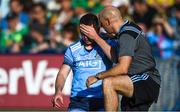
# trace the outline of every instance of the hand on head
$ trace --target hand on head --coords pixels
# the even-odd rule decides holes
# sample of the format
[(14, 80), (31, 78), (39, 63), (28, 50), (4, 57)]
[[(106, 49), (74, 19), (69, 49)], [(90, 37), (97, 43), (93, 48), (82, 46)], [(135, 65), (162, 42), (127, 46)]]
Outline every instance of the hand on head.
[(93, 26), (92, 26), (81, 24), (80, 27), (80, 31), (89, 38), (93, 40), (99, 37), (96, 31)]

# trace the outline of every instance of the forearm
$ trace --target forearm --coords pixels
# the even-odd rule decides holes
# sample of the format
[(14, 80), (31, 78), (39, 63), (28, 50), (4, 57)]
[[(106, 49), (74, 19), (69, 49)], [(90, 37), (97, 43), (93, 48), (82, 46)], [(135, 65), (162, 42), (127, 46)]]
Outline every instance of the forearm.
[(118, 59), (118, 64), (115, 65), (115, 66), (108, 70), (104, 72), (102, 72), (96, 75), (99, 79), (103, 79), (111, 76), (126, 75), (128, 74), (128, 70), (132, 60), (132, 57), (130, 56), (123, 56)]
[(116, 50), (105, 41), (101, 38), (99, 37), (95, 39), (96, 42), (101, 48), (108, 58), (113, 62), (117, 62), (117, 57), (115, 51)]
[(55, 93), (60, 92), (61, 92), (63, 88), (68, 75), (69, 75), (69, 74), (71, 70), (70, 66), (63, 64), (60, 69), (56, 78), (55, 85)]
[(172, 37), (174, 33), (173, 34), (173, 30), (170, 25), (166, 22), (164, 22), (164, 26), (165, 30), (166, 31), (168, 35)]
[(62, 91), (63, 88), (65, 83), (65, 77), (61, 76), (63, 75), (58, 75), (57, 79), (56, 77), (55, 88), (55, 93), (58, 93), (56, 92)]
[(120, 64), (115, 65), (113, 68), (112, 68), (107, 71), (101, 72), (98, 74), (97, 73), (97, 77), (100, 79), (103, 79), (109, 77), (116, 76), (123, 75), (127, 74), (127, 71), (122, 68)]

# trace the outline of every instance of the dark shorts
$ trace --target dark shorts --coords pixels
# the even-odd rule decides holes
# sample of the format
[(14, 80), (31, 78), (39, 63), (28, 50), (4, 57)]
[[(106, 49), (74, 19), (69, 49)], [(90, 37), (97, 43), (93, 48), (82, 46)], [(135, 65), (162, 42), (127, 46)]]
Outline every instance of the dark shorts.
[(123, 95), (121, 102), (121, 110), (126, 111), (134, 111), (132, 110), (139, 111), (148, 111), (150, 107), (153, 102), (157, 101), (159, 94), (160, 85), (158, 84), (149, 76), (151, 74), (145, 73), (141, 73), (143, 74), (133, 75), (131, 77), (132, 82), (133, 80), (134, 89), (133, 96), (131, 98), (125, 97)]
[(70, 98), (70, 102), (69, 106), (68, 111), (77, 111), (75, 112), (80, 111), (104, 111), (104, 99), (102, 98), (94, 98), (78, 97), (72, 97)]

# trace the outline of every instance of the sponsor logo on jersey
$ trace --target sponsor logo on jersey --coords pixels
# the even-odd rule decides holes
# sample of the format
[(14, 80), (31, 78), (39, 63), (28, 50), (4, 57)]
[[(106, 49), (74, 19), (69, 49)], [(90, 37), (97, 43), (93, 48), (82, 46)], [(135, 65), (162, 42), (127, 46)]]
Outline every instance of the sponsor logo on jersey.
[(83, 68), (90, 69), (101, 69), (101, 60), (83, 60), (85, 61), (80, 61), (76, 63), (76, 66), (83, 69)]

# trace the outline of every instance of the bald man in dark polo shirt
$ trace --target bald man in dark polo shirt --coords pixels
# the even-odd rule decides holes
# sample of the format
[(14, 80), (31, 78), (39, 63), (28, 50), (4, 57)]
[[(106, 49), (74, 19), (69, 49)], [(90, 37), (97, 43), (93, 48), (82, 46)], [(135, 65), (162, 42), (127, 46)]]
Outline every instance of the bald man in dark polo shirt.
[(99, 15), (99, 19), (103, 28), (111, 35), (116, 38), (119, 42), (119, 49), (118, 53), (109, 45), (102, 39), (99, 36), (95, 31), (93, 27), (84, 25), (80, 26), (82, 32), (86, 35), (90, 37), (100, 46), (109, 59), (110, 59), (118, 63), (115, 66), (107, 71), (96, 74), (93, 76), (89, 77), (86, 83), (87, 87), (88, 87), (99, 80), (103, 80), (103, 87), (105, 106), (106, 111), (118, 111), (118, 94), (121, 94), (123, 96), (121, 102), (121, 110), (126, 111), (136, 110), (137, 111), (144, 110), (148, 110), (153, 102), (157, 101), (159, 95), (160, 83), (160, 76), (158, 70), (155, 68), (156, 64), (153, 56), (151, 53), (151, 48), (146, 39), (144, 34), (142, 30), (139, 26), (134, 23), (127, 21), (123, 21), (119, 10), (114, 7), (108, 6), (101, 11)]

